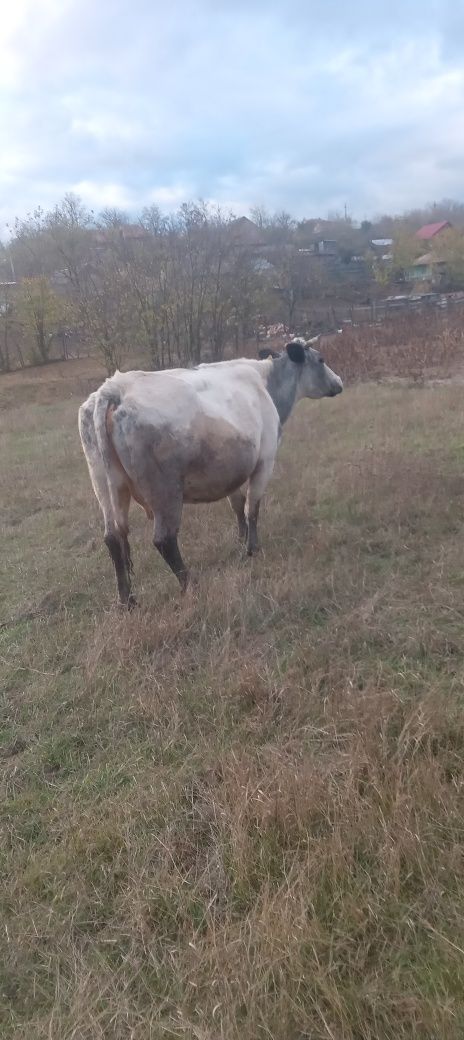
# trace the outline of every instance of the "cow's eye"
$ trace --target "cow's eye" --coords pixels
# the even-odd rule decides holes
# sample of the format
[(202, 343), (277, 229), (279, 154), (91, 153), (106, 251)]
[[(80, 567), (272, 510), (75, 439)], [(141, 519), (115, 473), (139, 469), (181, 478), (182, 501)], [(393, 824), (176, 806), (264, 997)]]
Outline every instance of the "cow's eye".
[(323, 357), (319, 357), (319, 362), (320, 364), (324, 364), (325, 363)]

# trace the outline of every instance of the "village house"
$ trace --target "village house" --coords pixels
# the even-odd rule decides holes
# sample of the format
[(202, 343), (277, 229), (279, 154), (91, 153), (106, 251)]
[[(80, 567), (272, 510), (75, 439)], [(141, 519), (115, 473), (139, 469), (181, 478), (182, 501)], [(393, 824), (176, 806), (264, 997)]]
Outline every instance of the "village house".
[[(405, 272), (405, 281), (410, 282), (425, 282), (436, 286), (442, 281), (446, 270), (446, 262), (440, 257), (438, 252), (430, 250), (417, 258)], [(445, 232), (452, 229), (450, 221), (444, 220), (422, 226), (415, 234), (415, 238), (435, 245), (438, 238)]]

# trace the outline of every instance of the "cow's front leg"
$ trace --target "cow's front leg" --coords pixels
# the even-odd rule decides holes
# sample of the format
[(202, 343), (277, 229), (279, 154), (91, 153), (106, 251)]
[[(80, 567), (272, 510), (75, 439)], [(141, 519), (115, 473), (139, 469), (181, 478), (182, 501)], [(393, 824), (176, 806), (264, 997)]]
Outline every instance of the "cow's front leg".
[(272, 473), (274, 464), (274, 458), (267, 460), (261, 460), (257, 466), (249, 481), (247, 492), (245, 507), (245, 516), (247, 524), (247, 554), (250, 556), (254, 555), (259, 549), (259, 543), (257, 529), (257, 523), (259, 512), (260, 502), (268, 483)]
[(229, 496), (228, 501), (237, 518), (239, 539), (242, 541), (246, 541), (248, 532), (247, 523), (245, 516), (245, 506), (246, 498), (240, 488)]
[(164, 510), (155, 508), (155, 517), (153, 542), (162, 557), (178, 579), (183, 593), (187, 589), (189, 578), (188, 572), (179, 549), (177, 538), (179, 529), (182, 509), (182, 500), (177, 503), (170, 503), (169, 507)]

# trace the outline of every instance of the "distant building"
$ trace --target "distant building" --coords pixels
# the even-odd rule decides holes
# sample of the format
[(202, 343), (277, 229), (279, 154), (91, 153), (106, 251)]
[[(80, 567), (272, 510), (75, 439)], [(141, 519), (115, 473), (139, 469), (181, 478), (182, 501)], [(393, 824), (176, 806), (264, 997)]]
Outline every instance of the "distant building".
[(140, 241), (144, 241), (151, 238), (150, 232), (141, 225), (135, 224), (123, 224), (114, 227), (104, 228), (90, 229), (89, 235), (94, 246), (98, 248), (105, 248), (119, 241), (124, 243)]
[(319, 218), (307, 219), (302, 220), (299, 224), (299, 229), (309, 235), (313, 235), (316, 228), (320, 226), (320, 222)]
[(425, 225), (417, 231), (415, 237), (418, 239), (427, 241), (433, 239), (443, 231), (451, 229), (452, 225), (449, 221), (445, 220), (445, 221), (436, 222)]
[(321, 219), (319, 219), (313, 223), (313, 235), (316, 237), (329, 239), (330, 232), (334, 232), (339, 227), (341, 222)]
[(316, 251), (319, 255), (330, 256), (336, 256), (338, 253), (338, 246), (336, 240), (330, 239), (320, 239), (316, 244)]
[(251, 220), (244, 216), (230, 222), (229, 227), (230, 234), (235, 245), (244, 247), (255, 248), (266, 244), (265, 237), (259, 227)]
[(409, 268), (405, 272), (405, 280), (412, 282), (429, 282), (436, 285), (440, 280), (445, 270), (446, 262), (441, 259), (431, 252), (418, 257)]
[(307, 219), (300, 222), (298, 226), (298, 236), (303, 245), (315, 245), (319, 242), (326, 241), (336, 241), (335, 236), (340, 232), (340, 222), (318, 219)]
[(320, 239), (313, 242), (309, 245), (305, 247), (298, 247), (298, 253), (315, 257), (319, 256), (332, 257), (338, 256), (338, 243), (333, 239)]

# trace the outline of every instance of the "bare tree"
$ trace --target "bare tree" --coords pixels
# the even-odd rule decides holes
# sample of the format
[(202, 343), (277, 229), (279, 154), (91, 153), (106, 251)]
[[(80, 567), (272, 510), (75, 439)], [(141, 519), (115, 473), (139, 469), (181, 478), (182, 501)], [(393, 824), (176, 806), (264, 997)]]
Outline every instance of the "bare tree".
[(9, 249), (16, 273), (18, 278), (27, 277), (50, 276), (53, 272), (56, 262), (56, 256), (53, 243), (49, 234), (47, 215), (39, 208), (22, 220), (16, 219), (13, 229), (13, 235)]
[(38, 363), (45, 363), (49, 358), (53, 335), (65, 320), (68, 313), (68, 306), (66, 301), (54, 292), (48, 280), (43, 276), (29, 278), (22, 281), (16, 304), (16, 311), (19, 323), (30, 345), (30, 356), (32, 361)]
[(5, 372), (10, 371), (11, 364), (13, 339), (16, 323), (12, 291), (14, 287), (11, 282), (5, 281), (0, 284), (0, 371)]
[(260, 229), (264, 229), (268, 227), (270, 223), (271, 219), (270, 215), (266, 209), (263, 205), (258, 204), (250, 209), (250, 215), (252, 220)]

